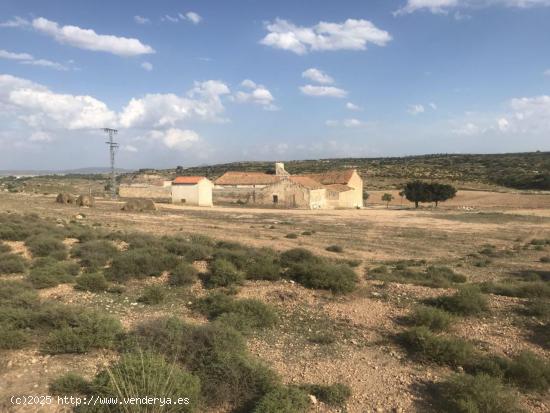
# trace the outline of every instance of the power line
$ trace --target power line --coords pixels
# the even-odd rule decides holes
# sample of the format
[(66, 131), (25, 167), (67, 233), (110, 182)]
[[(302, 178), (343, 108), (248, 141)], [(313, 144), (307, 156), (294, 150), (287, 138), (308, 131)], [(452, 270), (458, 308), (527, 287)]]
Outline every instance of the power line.
[(117, 195), (116, 186), (115, 157), (115, 152), (119, 145), (118, 143), (114, 142), (113, 137), (115, 135), (118, 133), (118, 130), (109, 128), (103, 128), (103, 131), (108, 134), (109, 140), (105, 142), (109, 147), (110, 153), (111, 179), (111, 195), (112, 199), (116, 199)]

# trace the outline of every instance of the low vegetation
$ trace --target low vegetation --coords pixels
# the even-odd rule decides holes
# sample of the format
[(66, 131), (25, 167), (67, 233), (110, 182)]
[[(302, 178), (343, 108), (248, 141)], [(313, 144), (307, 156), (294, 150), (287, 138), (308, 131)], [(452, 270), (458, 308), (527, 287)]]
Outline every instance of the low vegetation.
[(488, 301), (485, 295), (476, 287), (469, 286), (461, 288), (458, 292), (452, 295), (446, 295), (426, 300), (426, 304), (440, 308), (450, 313), (465, 316), (476, 316), (488, 312)]
[(372, 268), (367, 273), (368, 278), (400, 283), (420, 285), (437, 288), (449, 287), (466, 282), (467, 278), (460, 274), (458, 274), (448, 267), (442, 266), (429, 266), (423, 270), (416, 268), (409, 268), (408, 263), (399, 263), (391, 267), (384, 265)]
[(9, 274), (22, 273), (26, 270), (28, 265), (28, 261), (20, 255), (6, 252), (4, 249), (4, 253), (0, 253), (0, 274)]

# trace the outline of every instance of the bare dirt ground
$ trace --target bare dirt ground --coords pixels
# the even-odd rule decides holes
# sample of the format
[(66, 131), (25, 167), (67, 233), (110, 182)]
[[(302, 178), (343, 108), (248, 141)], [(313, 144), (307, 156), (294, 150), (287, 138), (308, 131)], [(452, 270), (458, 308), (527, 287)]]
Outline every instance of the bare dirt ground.
[[(443, 378), (451, 371), (447, 368), (415, 363), (389, 338), (404, 327), (398, 322), (410, 309), (411, 305), (424, 298), (437, 296), (451, 290), (392, 283), (386, 284), (368, 278), (368, 270), (388, 260), (424, 259), (430, 263), (449, 266), (473, 281), (498, 279), (515, 271), (532, 270), (549, 271), (549, 264), (540, 262), (540, 258), (550, 252), (518, 248), (535, 238), (550, 238), (550, 194), (524, 195), (517, 193), (494, 193), (478, 191), (461, 191), (455, 199), (438, 208), (413, 209), (401, 204), (398, 195), (388, 210), (377, 200), (383, 191), (371, 193), (372, 206), (362, 210), (331, 210), (321, 211), (254, 209), (235, 207), (200, 208), (160, 205), (158, 211), (147, 213), (128, 213), (120, 211), (121, 202), (99, 201), (94, 209), (55, 204), (52, 197), (17, 194), (0, 194), (0, 212), (11, 210), (59, 219), (74, 219), (111, 230), (143, 231), (158, 234), (196, 233), (258, 247), (268, 247), (283, 250), (299, 246), (329, 257), (362, 260), (356, 271), (362, 280), (359, 290), (347, 296), (337, 297), (325, 292), (309, 290), (290, 282), (247, 282), (237, 295), (258, 298), (276, 306), (284, 316), (280, 325), (272, 331), (258, 334), (249, 340), (249, 349), (281, 374), (286, 383), (345, 383), (351, 387), (353, 394), (347, 406), (348, 412), (424, 412), (419, 384)], [(36, 350), (0, 351), (0, 397), (10, 394), (46, 394), (48, 381), (69, 370), (79, 370), (90, 378), (112, 355), (108, 353), (94, 353), (84, 356), (42, 356)], [(524, 299), (490, 296), (491, 314), (478, 319), (463, 319), (453, 327), (453, 334), (476, 341), (480, 347), (500, 354), (513, 355), (525, 348), (549, 358), (550, 353), (529, 340), (529, 333), (512, 310), (521, 305)], [(42, 298), (97, 307), (119, 316), (125, 327), (130, 328), (138, 321), (167, 314), (176, 315), (193, 322), (205, 322), (186, 307), (187, 297), (176, 297), (159, 307), (147, 307), (135, 302), (142, 286), (135, 283), (116, 301), (107, 295), (78, 292), (68, 285), (42, 290)], [(474, 266), (468, 255), (479, 251), (489, 243), (500, 251), (517, 251), (493, 259), (490, 265), (483, 267)], [(550, 410), (550, 397), (546, 395), (522, 396), (522, 403), (528, 411), (541, 413)], [(325, 331), (336, 331), (341, 337), (335, 344), (323, 346), (309, 342), (306, 336)], [(328, 252), (325, 247), (336, 243), (344, 248), (342, 255)], [(320, 403), (312, 407), (312, 412), (337, 412)], [(205, 294), (200, 286), (189, 289), (189, 297)], [(57, 411), (16, 409), (0, 404), (0, 411)], [(13, 249), (23, 254), (28, 254), (23, 245), (14, 244)], [(296, 239), (285, 238), (288, 233), (298, 234)], [(305, 230), (313, 235), (301, 235)], [(205, 263), (196, 263), (202, 269)]]

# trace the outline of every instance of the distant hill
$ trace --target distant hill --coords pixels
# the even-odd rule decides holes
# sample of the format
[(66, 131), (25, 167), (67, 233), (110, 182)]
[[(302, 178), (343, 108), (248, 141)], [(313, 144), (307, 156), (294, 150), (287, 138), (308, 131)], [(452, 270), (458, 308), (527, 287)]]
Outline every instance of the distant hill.
[[(85, 167), (87, 168), (82, 168), (63, 170), (0, 170), (0, 176), (33, 176), (56, 175), (80, 175), (101, 174), (110, 173), (110, 168), (106, 167)], [(116, 168), (117, 173), (128, 173), (132, 171), (128, 169), (122, 169)]]
[[(414, 179), (446, 181), (462, 186), (474, 186), (493, 185), (522, 189), (550, 190), (550, 152), (532, 152), (530, 153), (483, 154), (440, 154), (400, 157), (326, 159), (291, 161), (285, 162), (285, 167), (291, 174), (312, 173), (334, 169), (355, 168), (367, 179), (367, 187), (374, 188), (399, 187), (406, 181)], [(236, 162), (232, 163), (187, 168), (177, 171), (182, 175), (205, 175), (213, 180), (227, 171), (257, 171), (268, 172), (274, 170), (273, 162)], [(175, 169), (161, 171), (168, 175), (176, 175)]]

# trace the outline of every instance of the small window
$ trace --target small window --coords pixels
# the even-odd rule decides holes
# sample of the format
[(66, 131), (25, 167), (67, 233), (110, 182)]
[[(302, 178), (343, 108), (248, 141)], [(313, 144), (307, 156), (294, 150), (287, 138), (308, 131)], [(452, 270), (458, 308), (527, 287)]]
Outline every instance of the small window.
[(276, 204), (278, 203), (278, 195), (273, 195), (273, 203)]

